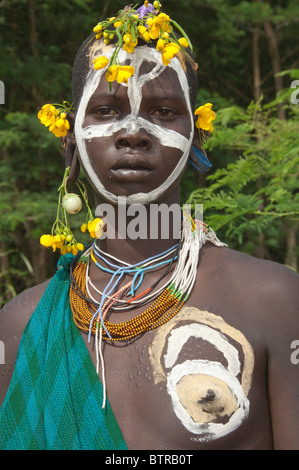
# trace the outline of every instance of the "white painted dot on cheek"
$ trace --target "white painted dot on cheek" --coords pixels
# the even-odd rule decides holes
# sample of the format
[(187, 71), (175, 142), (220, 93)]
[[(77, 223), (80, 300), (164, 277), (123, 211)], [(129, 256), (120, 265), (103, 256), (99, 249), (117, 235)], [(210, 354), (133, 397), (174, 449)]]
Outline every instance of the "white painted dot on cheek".
[[(106, 190), (92, 166), (86, 147), (86, 140), (96, 137), (110, 136), (122, 129), (129, 130), (142, 128), (159, 140), (161, 145), (182, 150), (182, 156), (175, 168), (165, 181), (158, 187), (148, 193), (138, 193), (131, 195), (127, 198), (127, 204), (136, 203), (144, 204), (152, 202), (163, 195), (173, 183), (179, 179), (183, 172), (190, 152), (193, 136), (193, 116), (190, 103), (188, 82), (185, 74), (178, 59), (174, 58), (169, 66), (177, 73), (178, 79), (187, 104), (190, 116), (190, 134), (188, 138), (174, 131), (157, 126), (138, 116), (142, 97), (142, 88), (145, 83), (158, 77), (165, 68), (161, 61), (160, 53), (151, 48), (139, 47), (133, 54), (128, 56), (124, 51), (120, 51), (119, 56), (122, 63), (128, 58), (132, 59), (131, 64), (135, 69), (135, 75), (128, 80), (128, 95), (131, 109), (131, 113), (118, 123), (83, 127), (87, 105), (91, 96), (95, 91), (105, 70), (96, 71), (92, 68), (88, 75), (78, 110), (75, 125), (75, 132), (79, 153), (84, 167), (96, 190), (109, 201), (116, 203), (118, 199), (116, 195)], [(139, 71), (143, 62), (156, 62), (155, 67), (147, 74), (140, 75)]]

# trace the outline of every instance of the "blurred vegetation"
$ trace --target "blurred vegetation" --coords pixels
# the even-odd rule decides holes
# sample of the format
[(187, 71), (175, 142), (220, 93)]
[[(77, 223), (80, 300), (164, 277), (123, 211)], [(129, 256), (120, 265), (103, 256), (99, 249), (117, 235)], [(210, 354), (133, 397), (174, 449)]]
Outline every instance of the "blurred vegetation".
[[(260, 257), (277, 261), (297, 270), (299, 253), (297, 243), (299, 220), (298, 172), (299, 154), (299, 92), (295, 91), (299, 84), (298, 36), (299, 0), (286, 1), (182, 0), (166, 0), (162, 2), (165, 11), (185, 28), (194, 45), (199, 79), (198, 105), (211, 101), (217, 114), (213, 135), (208, 142), (208, 154), (213, 166), (208, 176), (196, 175), (190, 167), (183, 178), (181, 196), (183, 202), (204, 203), (204, 220), (216, 230), (220, 238), (232, 247)], [(53, 274), (58, 257), (39, 245), (39, 236), (48, 231), (56, 215), (57, 192), (64, 170), (64, 162), (59, 141), (38, 122), (37, 112), (44, 103), (71, 101), (71, 68), (76, 51), (98, 20), (111, 16), (126, 4), (122, 0), (70, 0), (66, 2), (51, 0), (2, 0), (0, 4), (0, 79), (5, 85), (5, 104), (0, 104), (0, 188), (0, 305), (26, 288), (43, 281)], [(78, 215), (74, 222), (79, 226), (80, 222)]]

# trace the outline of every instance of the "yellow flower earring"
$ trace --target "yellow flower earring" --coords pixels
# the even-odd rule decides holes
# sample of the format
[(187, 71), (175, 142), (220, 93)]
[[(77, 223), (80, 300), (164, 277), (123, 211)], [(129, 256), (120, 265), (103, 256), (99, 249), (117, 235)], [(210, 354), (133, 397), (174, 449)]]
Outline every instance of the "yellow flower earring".
[(103, 232), (103, 223), (101, 219), (93, 217), (92, 213), (88, 204), (88, 198), (86, 188), (82, 181), (79, 180), (75, 181), (81, 195), (67, 192), (67, 183), (70, 167), (65, 168), (63, 180), (61, 185), (58, 189), (59, 195), (56, 219), (52, 227), (51, 234), (45, 234), (41, 236), (40, 243), (47, 248), (52, 247), (54, 253), (58, 248), (63, 256), (68, 253), (76, 254), (84, 249), (84, 245), (76, 240), (70, 226), (69, 215), (77, 214), (82, 208), (82, 199), (83, 199), (87, 208), (87, 214), (85, 223), (81, 227), (82, 232), (88, 231), (92, 238), (100, 238)]
[(67, 133), (70, 128), (70, 125), (67, 119), (67, 113), (73, 111), (73, 107), (69, 102), (64, 101), (62, 105), (60, 104), (45, 104), (38, 113), (38, 117), (42, 124), (43, 124), (57, 137), (64, 137)]
[(203, 146), (206, 142), (212, 131), (214, 130), (212, 122), (216, 117), (216, 113), (212, 109), (212, 103), (206, 103), (206, 104), (196, 109), (194, 114), (198, 116), (195, 125), (199, 130), (199, 137), (201, 150), (194, 146), (191, 147), (192, 154), (189, 162), (195, 169), (201, 173), (206, 173), (210, 169), (212, 165), (207, 156)]

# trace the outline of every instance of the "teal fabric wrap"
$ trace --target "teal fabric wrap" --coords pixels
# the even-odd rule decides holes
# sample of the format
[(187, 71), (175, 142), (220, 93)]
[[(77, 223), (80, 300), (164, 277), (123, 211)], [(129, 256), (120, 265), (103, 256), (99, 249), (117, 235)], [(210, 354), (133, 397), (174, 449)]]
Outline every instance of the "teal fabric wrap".
[(125, 450), (126, 445), (109, 403), (102, 410), (102, 401), (103, 397), (102, 386), (86, 346), (80, 332), (74, 323), (69, 302), (69, 291), (70, 283), (69, 268), (73, 259), (73, 255), (66, 255), (60, 258), (57, 271), (26, 327), (20, 343), (15, 369), (8, 392), (0, 410), (0, 449), (32, 450), (92, 450), (96, 449)]

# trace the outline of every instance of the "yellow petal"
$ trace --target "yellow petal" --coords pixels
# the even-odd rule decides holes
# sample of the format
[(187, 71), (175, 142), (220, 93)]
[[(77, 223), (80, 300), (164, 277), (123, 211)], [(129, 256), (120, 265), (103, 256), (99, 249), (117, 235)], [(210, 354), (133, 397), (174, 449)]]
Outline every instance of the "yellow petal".
[(40, 244), (46, 247), (48, 247), (52, 246), (54, 239), (55, 238), (51, 235), (49, 234), (45, 234), (40, 237)]
[(168, 66), (171, 59), (179, 52), (180, 48), (180, 47), (178, 44), (174, 43), (170, 43), (166, 45), (162, 51), (162, 60), (165, 66)]
[(107, 72), (106, 71), (105, 77), (108, 82), (112, 82), (112, 81), (116, 80), (118, 72), (118, 67), (115, 65), (111, 65), (113, 66), (109, 66)]
[(180, 44), (182, 47), (187, 48), (189, 46), (188, 42), (185, 37), (183, 37), (178, 40)]
[(119, 66), (118, 69), (117, 77), (117, 81), (118, 83), (122, 83), (122, 82), (126, 83), (129, 77), (131, 77), (134, 73), (134, 67), (130, 66)]
[(104, 56), (100, 56), (93, 60), (94, 68), (97, 70), (104, 68), (108, 65), (109, 60)]
[(93, 28), (93, 32), (98, 33), (100, 33), (102, 30), (102, 26), (99, 24), (97, 25)]

